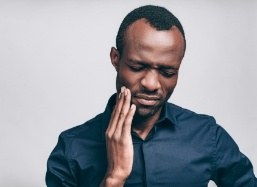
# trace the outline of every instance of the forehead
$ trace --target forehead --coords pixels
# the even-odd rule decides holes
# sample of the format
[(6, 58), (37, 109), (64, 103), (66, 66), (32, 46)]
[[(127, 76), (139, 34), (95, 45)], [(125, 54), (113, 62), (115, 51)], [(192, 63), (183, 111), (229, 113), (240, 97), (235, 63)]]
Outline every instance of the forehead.
[(135, 22), (129, 26), (125, 34), (124, 39), (124, 46), (123, 53), (131, 58), (149, 58), (147, 59), (142, 59), (145, 61), (161, 61), (169, 59), (170, 60), (175, 59), (173, 60), (178, 60), (178, 58), (183, 58), (184, 52), (184, 39), (182, 35), (178, 29), (174, 26), (168, 30), (157, 30), (153, 27), (144, 19), (140, 19)]

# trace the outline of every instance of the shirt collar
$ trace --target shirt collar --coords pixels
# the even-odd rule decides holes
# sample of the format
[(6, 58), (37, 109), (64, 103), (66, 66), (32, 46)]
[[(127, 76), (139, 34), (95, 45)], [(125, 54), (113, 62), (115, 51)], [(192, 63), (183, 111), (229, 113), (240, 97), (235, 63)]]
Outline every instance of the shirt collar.
[(162, 112), (161, 112), (159, 120), (158, 119), (157, 123), (161, 123), (164, 122), (164, 121), (169, 123), (169, 125), (175, 125), (176, 123), (176, 119), (174, 114), (174, 110), (173, 112), (172, 107), (170, 107), (171, 103), (166, 102), (163, 107)]

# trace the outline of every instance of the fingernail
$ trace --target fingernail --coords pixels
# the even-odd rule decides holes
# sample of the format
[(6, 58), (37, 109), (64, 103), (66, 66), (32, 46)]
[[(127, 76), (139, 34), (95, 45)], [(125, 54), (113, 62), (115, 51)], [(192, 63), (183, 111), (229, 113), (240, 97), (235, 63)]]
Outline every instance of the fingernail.
[(126, 87), (122, 86), (119, 94), (118, 97), (120, 99), (122, 94), (124, 93), (125, 89), (125, 88)]
[(125, 87), (123, 85), (121, 88), (121, 92), (122, 94), (125, 90)]
[(133, 110), (136, 108), (135, 104), (132, 104), (130, 109)]
[(124, 95), (127, 96), (128, 92), (128, 89), (125, 89)]

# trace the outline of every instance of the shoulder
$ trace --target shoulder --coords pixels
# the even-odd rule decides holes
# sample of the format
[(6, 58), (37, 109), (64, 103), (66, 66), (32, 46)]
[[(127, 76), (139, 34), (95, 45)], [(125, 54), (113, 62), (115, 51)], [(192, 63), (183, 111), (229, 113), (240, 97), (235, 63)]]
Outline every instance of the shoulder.
[(169, 114), (170, 115), (171, 115), (176, 124), (181, 125), (186, 124), (184, 123), (196, 126), (199, 125), (204, 125), (218, 126), (214, 117), (210, 115), (204, 114), (200, 114), (188, 109), (182, 107), (174, 104), (172, 103), (168, 103), (167, 106), (167, 110)]
[(104, 113), (100, 113), (102, 114), (99, 114), (93, 118), (89, 120), (84, 123), (71, 128), (64, 131), (60, 133), (60, 138), (68, 141), (71, 140), (89, 138), (98, 138), (101, 136), (102, 132), (102, 131), (105, 127), (107, 122), (104, 119)]
[(174, 104), (169, 103), (168, 106), (168, 111), (173, 114), (171, 114), (172, 116), (178, 131), (182, 133), (191, 137), (197, 138), (198, 136), (199, 140), (198, 143), (200, 142), (202, 143), (207, 142), (211, 143), (211, 147), (215, 150), (216, 154), (218, 149), (221, 149), (222, 147), (226, 147), (226, 149), (232, 149), (232, 147), (236, 150), (238, 149), (236, 144), (232, 138), (224, 128), (218, 124), (217, 123), (214, 117), (206, 114), (200, 114), (176, 105)]

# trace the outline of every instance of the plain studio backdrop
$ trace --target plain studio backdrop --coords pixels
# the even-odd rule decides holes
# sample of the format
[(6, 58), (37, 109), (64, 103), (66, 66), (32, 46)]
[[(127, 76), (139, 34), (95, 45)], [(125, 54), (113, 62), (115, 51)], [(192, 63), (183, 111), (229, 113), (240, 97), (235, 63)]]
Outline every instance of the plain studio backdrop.
[[(198, 113), (213, 115), (219, 124), (225, 128), (238, 144), (242, 152), (249, 157), (255, 168), (255, 174), (257, 174), (257, 74), (257, 1), (229, 0), (224, 1), (208, 0), (191, 1), (187, 0), (153, 1), (131, 1), (127, 2), (117, 1), (86, 1), (78, 0), (74, 1), (40, 0), (15, 1), (1, 0), (0, 5), (0, 151), (0, 186), (7, 187), (45, 187), (44, 179), (45, 175), (47, 158), (57, 142), (58, 135), (64, 130), (80, 124), (103, 111), (109, 97), (115, 90), (115, 77), (116, 73), (110, 62), (109, 56), (110, 48), (115, 45), (115, 38), (119, 25), (126, 14), (133, 9), (141, 5), (150, 4), (165, 6), (177, 16), (184, 26), (187, 42), (187, 51), (180, 72), (178, 85), (170, 101), (181, 106), (192, 110)], [(209, 186), (215, 186), (212, 182)]]

